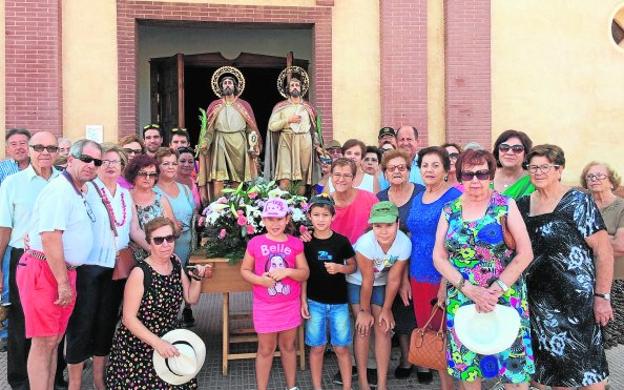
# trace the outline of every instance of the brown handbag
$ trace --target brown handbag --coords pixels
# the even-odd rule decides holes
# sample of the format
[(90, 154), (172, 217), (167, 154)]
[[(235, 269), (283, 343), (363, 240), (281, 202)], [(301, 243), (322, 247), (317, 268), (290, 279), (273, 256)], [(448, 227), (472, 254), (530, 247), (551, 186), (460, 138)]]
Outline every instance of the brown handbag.
[(131, 271), (136, 265), (132, 249), (129, 246), (118, 251), (112, 276), (112, 280), (116, 280), (127, 279)]
[(507, 225), (507, 217), (503, 215), (500, 219), (500, 223), (502, 227), (503, 237), (504, 242), (508, 249), (512, 250), (513, 252), (516, 248), (516, 243), (514, 238)]
[[(408, 361), (413, 364), (422, 367), (438, 370), (446, 370), (447, 366), (445, 352), (445, 332), (443, 328), (444, 322), (445, 309), (442, 309), (436, 304), (433, 309), (430, 317), (426, 324), (421, 328), (416, 329), (411, 333)], [(435, 315), (438, 310), (442, 310), (442, 320), (440, 324), (440, 328), (436, 331), (430, 328), (429, 326)]]

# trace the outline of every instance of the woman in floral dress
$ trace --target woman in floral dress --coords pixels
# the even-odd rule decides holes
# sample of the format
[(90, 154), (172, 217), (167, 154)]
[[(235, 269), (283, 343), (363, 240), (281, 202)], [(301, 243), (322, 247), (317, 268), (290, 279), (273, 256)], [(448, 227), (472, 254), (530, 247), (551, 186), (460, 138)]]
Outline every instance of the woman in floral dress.
[(565, 156), (560, 147), (553, 145), (537, 145), (528, 154), (528, 170), (537, 192), (518, 200), (518, 206), (527, 226), (536, 258), (526, 273), (536, 369), (534, 380), (540, 384), (558, 388), (571, 388), (604, 389), (609, 372), (604, 350), (601, 326), (605, 326), (613, 318), (610, 297), (613, 269), (613, 253), (607, 232), (598, 208), (590, 195), (563, 185), (560, 181), (565, 164)]
[[(533, 258), (530, 242), (524, 224), (514, 201), (490, 189), (496, 167), (496, 163), (491, 153), (484, 150), (468, 150), (457, 160), (457, 178), (464, 186), (464, 194), (444, 207), (439, 221), (433, 257), (436, 268), (450, 284), (447, 289), (447, 354), (448, 372), (455, 378), (462, 381), (465, 390), (481, 389), (481, 378), (492, 379), (498, 377), (501, 382), (516, 389), (527, 389), (534, 368), (526, 287), (522, 273)], [(497, 354), (485, 356), (472, 351), (462, 344), (455, 332), (454, 320), (458, 307), (475, 304), (479, 312), (490, 312), (498, 304), (512, 307), (519, 313), (521, 326), (517, 338), (511, 347)], [(515, 252), (508, 248), (503, 232), (504, 224), (515, 241)]]
[(153, 366), (153, 354), (155, 349), (162, 357), (169, 358), (179, 354), (174, 346), (159, 338), (177, 327), (177, 316), (182, 300), (193, 304), (198, 301), (201, 290), (201, 279), (205, 276), (209, 276), (209, 268), (199, 265), (189, 281), (177, 257), (173, 257), (175, 224), (167, 218), (158, 217), (146, 224), (145, 228), (147, 241), (150, 246), (150, 255), (131, 272), (126, 285), (123, 306), (123, 321), (115, 336), (106, 375), (106, 388), (123, 390), (134, 389), (197, 389), (197, 383), (195, 379), (178, 386), (170, 385), (159, 378)]

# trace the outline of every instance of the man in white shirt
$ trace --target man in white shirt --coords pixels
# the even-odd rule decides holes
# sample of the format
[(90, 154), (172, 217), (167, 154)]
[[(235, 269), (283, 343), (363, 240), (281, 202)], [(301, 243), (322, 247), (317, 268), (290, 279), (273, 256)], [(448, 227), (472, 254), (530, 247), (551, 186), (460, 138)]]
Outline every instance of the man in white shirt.
[(6, 151), (7, 159), (0, 161), (0, 184), (9, 176), (26, 168), (29, 164), (28, 143), (31, 136), (30, 132), (25, 129), (16, 128), (8, 130), (5, 137), (6, 145)]
[(95, 217), (85, 198), (86, 182), (95, 178), (98, 167), (102, 165), (102, 150), (100, 145), (90, 140), (79, 140), (71, 146), (66, 170), (44, 187), (35, 202), (32, 214), (32, 224), (29, 230), (29, 248), (19, 260), (16, 278), (24, 313), (26, 337), (32, 339), (27, 366), (30, 389), (53, 389), (54, 375), (57, 363), (56, 348), (63, 337), (75, 303), (76, 295), (75, 285), (76, 279), (75, 268), (83, 263), (89, 255), (93, 241), (92, 225)]
[(58, 154), (56, 138), (52, 133), (43, 131), (32, 136), (29, 146), (31, 150), (30, 157), (31, 164), (23, 170), (8, 177), (0, 188), (0, 257), (3, 261), (2, 268), (8, 270), (4, 278), (0, 278), (0, 285), (5, 279), (9, 293), (10, 308), (8, 318), (10, 324), (8, 333), (7, 378), (9, 385), (14, 389), (27, 388), (28, 380), (26, 369), (26, 361), (30, 343), (25, 337), (24, 318), (15, 278), (17, 263), (24, 251), (24, 237), (31, 220), (31, 214), (36, 198), (48, 182), (59, 174), (52, 166)]
[[(396, 131), (396, 136), (398, 148), (408, 153), (412, 162), (409, 179), (411, 183), (419, 184), (423, 185), (423, 183), (419, 168), (417, 164), (418, 154), (419, 149), (418, 130), (413, 126), (402, 126)], [(380, 189), (383, 190), (388, 188), (389, 184), (383, 175), (380, 178)]]

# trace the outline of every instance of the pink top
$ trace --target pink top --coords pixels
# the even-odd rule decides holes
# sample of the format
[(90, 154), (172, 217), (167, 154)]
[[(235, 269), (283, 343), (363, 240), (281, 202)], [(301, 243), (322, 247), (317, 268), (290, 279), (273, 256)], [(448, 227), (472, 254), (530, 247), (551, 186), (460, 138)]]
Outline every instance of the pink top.
[[(296, 268), (296, 256), (303, 251), (303, 243), (298, 239), (290, 235), (287, 236), (287, 240), (283, 242), (279, 242), (268, 239), (265, 235), (260, 235), (251, 239), (247, 245), (247, 251), (254, 259), (254, 272), (257, 276), (274, 269), (283, 268)], [(277, 303), (294, 301), (298, 302), (300, 298), (301, 288), (300, 283), (290, 278), (285, 278), (270, 288), (257, 285), (253, 285), (254, 309), (256, 313), (256, 306), (263, 306), (263, 310), (272, 304)], [(265, 320), (269, 322), (276, 320), (269, 315)]]
[(357, 194), (354, 200), (349, 206), (343, 207), (335, 207), (336, 213), (335, 218), (331, 225), (332, 230), (347, 237), (352, 245), (363, 235), (369, 225), (368, 222), (372, 206), (378, 202), (377, 197), (372, 193), (368, 191), (357, 189)]
[(120, 176), (119, 177), (116, 184), (120, 185), (123, 188), (130, 190), (133, 188), (133, 185), (124, 178), (126, 177)]

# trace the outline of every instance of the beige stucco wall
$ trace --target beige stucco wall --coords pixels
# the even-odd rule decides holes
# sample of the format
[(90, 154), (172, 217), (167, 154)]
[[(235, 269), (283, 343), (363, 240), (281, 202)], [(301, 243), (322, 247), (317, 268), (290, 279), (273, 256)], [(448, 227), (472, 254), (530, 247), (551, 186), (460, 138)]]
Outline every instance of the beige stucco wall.
[(333, 119), (334, 138), (342, 142), (350, 138), (358, 138), (367, 143), (376, 144), (376, 137), (381, 121), (380, 82), (380, 54), (379, 5), (377, 0), (336, 0), (333, 7), (332, 24), (332, 39)]
[[(245, 0), (167, 0), (167, 2), (176, 3), (195, 3), (216, 4), (239, 5), (250, 5), (273, 6), (316, 6), (316, 0)], [(137, 0), (140, 1), (148, 1), (150, 2), (155, 0)]]
[(440, 145), (446, 142), (445, 117), (446, 110), (445, 105), (445, 43), (444, 6), (444, 2), (437, 0), (427, 0), (427, 111), (428, 133), (428, 145)]
[[(0, 64), (0, 135), (1, 133), (0, 142), (0, 158), (4, 158), (5, 154), (5, 133), (6, 129), (5, 112), (6, 114), (5, 105), (5, 97), (6, 95), (5, 90), (6, 86), (5, 79), (5, 61), (1, 59)], [(0, 0), (0, 58), (5, 59), (5, 0)]]
[(117, 87), (118, 81), (117, 58), (116, 2), (108, 0), (64, 0), (62, 11), (62, 44), (63, 56), (62, 60), (63, 94), (63, 135), (73, 139), (84, 138), (86, 125), (103, 125), (104, 133), (104, 141), (117, 141), (118, 91)]
[(623, 0), (605, 0), (590, 2), (583, 0), (524, 0), (520, 1), (492, 1), (492, 104), (493, 140), (503, 129), (512, 128), (526, 131), (536, 143), (556, 143), (566, 151), (567, 167), (563, 180), (576, 183), (582, 167), (591, 160), (609, 161), (619, 173), (624, 173), (624, 88), (624, 52), (615, 45), (610, 34), (611, 19), (618, 5), (624, 6)]

